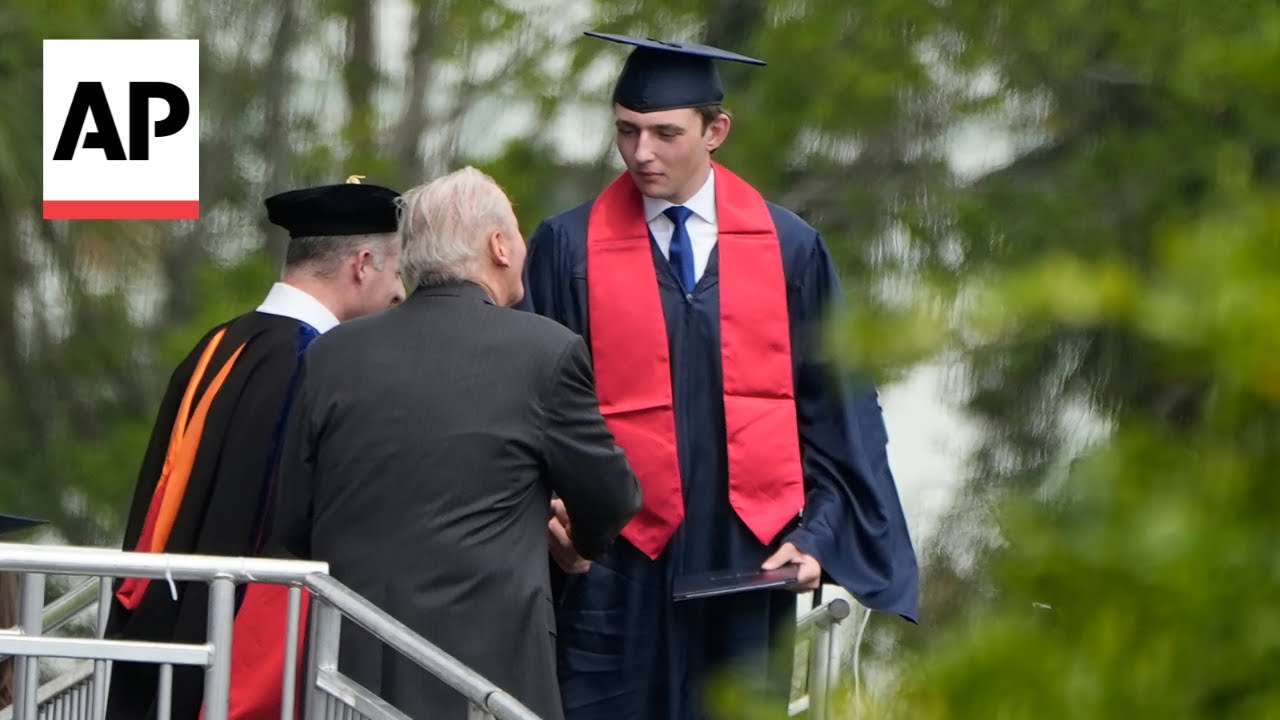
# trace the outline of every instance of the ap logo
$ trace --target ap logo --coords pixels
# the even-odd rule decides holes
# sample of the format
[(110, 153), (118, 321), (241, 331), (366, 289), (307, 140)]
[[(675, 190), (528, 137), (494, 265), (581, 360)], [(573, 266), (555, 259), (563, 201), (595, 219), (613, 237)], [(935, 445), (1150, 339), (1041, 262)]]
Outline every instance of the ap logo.
[(195, 219), (199, 217), (199, 75), (198, 40), (45, 40), (43, 46), (43, 218), (48, 219)]

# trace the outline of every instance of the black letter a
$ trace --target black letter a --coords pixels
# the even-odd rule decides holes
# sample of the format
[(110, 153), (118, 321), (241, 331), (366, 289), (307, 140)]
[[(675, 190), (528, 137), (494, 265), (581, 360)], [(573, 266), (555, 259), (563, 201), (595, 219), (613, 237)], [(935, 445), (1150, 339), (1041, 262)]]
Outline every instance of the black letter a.
[(127, 160), (126, 156), (114, 123), (102, 85), (98, 82), (80, 82), (77, 86), (54, 155), (54, 160), (72, 160), (88, 113), (92, 111), (97, 130), (85, 135), (83, 148), (100, 148), (104, 151), (108, 160)]

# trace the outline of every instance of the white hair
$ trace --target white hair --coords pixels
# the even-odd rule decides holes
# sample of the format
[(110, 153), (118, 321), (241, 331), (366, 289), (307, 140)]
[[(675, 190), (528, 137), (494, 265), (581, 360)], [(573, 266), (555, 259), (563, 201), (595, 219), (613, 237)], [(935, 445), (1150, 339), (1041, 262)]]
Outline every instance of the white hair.
[(476, 278), (482, 270), (488, 239), (494, 230), (512, 231), (512, 208), (503, 191), (491, 177), (469, 166), (406, 191), (399, 199), (400, 212), (399, 229), (402, 243), (401, 272), (408, 289)]

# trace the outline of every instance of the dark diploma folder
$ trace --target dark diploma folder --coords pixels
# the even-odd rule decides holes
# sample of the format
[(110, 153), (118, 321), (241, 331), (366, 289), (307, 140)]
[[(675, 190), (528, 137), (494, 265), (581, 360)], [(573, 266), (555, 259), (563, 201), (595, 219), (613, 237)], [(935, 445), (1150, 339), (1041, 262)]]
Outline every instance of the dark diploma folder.
[(782, 587), (793, 584), (797, 581), (798, 565), (789, 564), (773, 570), (724, 570), (678, 576), (674, 580), (673, 597), (676, 601), (719, 596), (750, 591)]

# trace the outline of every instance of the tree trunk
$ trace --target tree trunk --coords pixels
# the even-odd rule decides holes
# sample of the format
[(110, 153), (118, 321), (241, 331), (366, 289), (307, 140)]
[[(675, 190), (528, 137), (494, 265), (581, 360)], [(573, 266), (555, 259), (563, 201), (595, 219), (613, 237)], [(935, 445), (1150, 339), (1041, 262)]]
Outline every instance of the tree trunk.
[(362, 0), (354, 0), (347, 5), (348, 29), (348, 57), (344, 79), (349, 110), (349, 131), (350, 151), (348, 164), (352, 173), (361, 174), (358, 165), (369, 163), (376, 151), (374, 136), (376, 113), (373, 103), (373, 93), (376, 81), (373, 3)]
[(427, 131), (427, 110), (425, 106), (426, 92), (435, 60), (436, 42), (436, 15), (431, 4), (427, 2), (421, 2), (416, 6), (414, 28), (415, 36), (409, 52), (409, 69), (406, 77), (405, 102), (394, 144), (394, 155), (399, 165), (397, 182), (402, 185), (414, 182), (422, 174), (423, 160), (420, 147), (423, 134)]
[[(289, 123), (288, 104), (292, 76), (289, 71), (289, 62), (297, 36), (297, 23), (296, 0), (280, 0), (280, 9), (271, 53), (267, 62), (264, 90), (267, 104), (264, 119), (262, 154), (267, 167), (265, 195), (287, 191), (290, 180), (291, 145), (289, 139)], [(264, 214), (260, 214), (258, 224), (266, 240), (268, 253), (276, 267), (283, 267), (287, 248), (287, 244), (266, 218)]]

